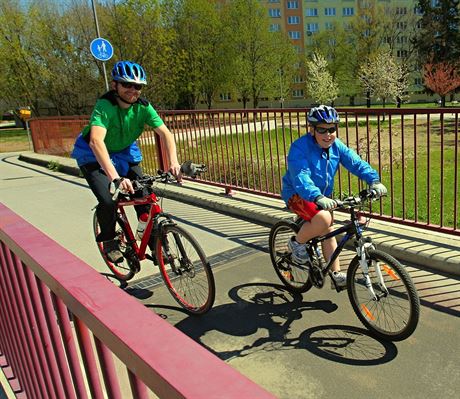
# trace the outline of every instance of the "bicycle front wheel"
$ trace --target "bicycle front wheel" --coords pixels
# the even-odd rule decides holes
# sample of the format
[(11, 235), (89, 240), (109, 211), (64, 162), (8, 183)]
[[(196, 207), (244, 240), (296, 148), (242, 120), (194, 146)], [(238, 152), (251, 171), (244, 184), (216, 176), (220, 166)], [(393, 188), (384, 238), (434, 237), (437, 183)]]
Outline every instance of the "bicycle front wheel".
[(288, 290), (294, 293), (302, 293), (308, 291), (312, 286), (309, 276), (309, 270), (307, 265), (300, 265), (291, 261), (291, 252), (288, 247), (288, 241), (297, 234), (299, 228), (295, 223), (287, 221), (278, 221), (271, 229), (269, 237), (269, 248), (271, 260), (276, 273)]
[(369, 281), (376, 296), (372, 294), (371, 289), (366, 286), (366, 277), (362, 271), (357, 255), (351, 262), (347, 274), (348, 296), (354, 311), (360, 320), (374, 335), (385, 340), (400, 341), (409, 337), (415, 330), (419, 321), (420, 307), (419, 298), (415, 287), (409, 275), (401, 264), (391, 256), (381, 251), (371, 250), (368, 254)]
[(162, 228), (161, 235), (156, 243), (156, 254), (162, 277), (168, 289), (176, 301), (185, 309), (190, 313), (197, 315), (205, 313), (212, 307), (215, 297), (215, 284), (213, 274), (211, 268), (201, 247), (193, 236), (179, 226), (173, 225), (167, 225)]
[[(131, 246), (121, 225), (117, 221), (116, 236), (115, 238), (118, 242), (119, 247), (124, 257), (123, 262), (113, 263), (108, 259), (104, 252), (102, 242), (96, 242), (101, 255), (105, 263), (117, 279), (123, 281), (128, 281), (134, 277), (136, 269), (140, 268), (140, 264), (134, 250)], [(94, 212), (93, 221), (93, 230), (96, 238), (100, 232), (100, 227), (97, 219), (96, 212)]]

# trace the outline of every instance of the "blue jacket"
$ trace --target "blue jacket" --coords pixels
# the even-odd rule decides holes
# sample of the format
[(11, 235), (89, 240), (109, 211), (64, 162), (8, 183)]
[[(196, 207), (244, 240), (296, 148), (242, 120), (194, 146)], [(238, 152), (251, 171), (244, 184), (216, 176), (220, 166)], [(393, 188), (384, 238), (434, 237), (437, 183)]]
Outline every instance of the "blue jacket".
[(353, 174), (370, 184), (380, 181), (378, 173), (365, 161), (360, 158), (356, 153), (337, 138), (329, 149), (329, 151), (322, 149), (316, 142), (312, 135), (307, 134), (294, 141), (291, 145), (288, 156), (288, 161), (287, 170), (282, 181), (282, 189), (281, 196), (286, 203), (294, 194), (298, 194), (302, 198), (311, 202), (320, 195), (331, 196), (333, 190), (334, 178), (340, 164)]
[[(132, 144), (123, 150), (118, 152), (109, 153), (112, 162), (119, 175), (125, 177), (128, 172), (130, 163), (132, 164), (139, 163), (142, 159), (141, 152), (135, 141)], [(86, 139), (80, 134), (75, 142), (73, 152), (72, 150), (71, 156), (77, 160), (78, 167), (89, 163), (98, 162)]]

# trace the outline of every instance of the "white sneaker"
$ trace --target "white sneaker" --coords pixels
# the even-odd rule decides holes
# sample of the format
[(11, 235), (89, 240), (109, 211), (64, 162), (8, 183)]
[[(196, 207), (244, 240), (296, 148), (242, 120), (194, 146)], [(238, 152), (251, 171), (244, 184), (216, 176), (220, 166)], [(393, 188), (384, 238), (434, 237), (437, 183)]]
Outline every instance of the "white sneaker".
[(293, 237), (289, 240), (288, 245), (288, 247), (291, 252), (291, 256), (294, 261), (300, 264), (305, 264), (309, 260), (309, 256), (306, 249), (306, 245), (305, 244), (301, 244), (296, 241), (294, 237)]
[[(333, 271), (335, 272), (332, 272), (332, 278), (334, 281), (331, 281), (331, 288), (335, 290), (336, 286), (341, 289), (345, 288), (346, 286), (346, 280), (347, 278), (346, 273)], [(335, 286), (334, 283), (334, 282), (335, 282)]]

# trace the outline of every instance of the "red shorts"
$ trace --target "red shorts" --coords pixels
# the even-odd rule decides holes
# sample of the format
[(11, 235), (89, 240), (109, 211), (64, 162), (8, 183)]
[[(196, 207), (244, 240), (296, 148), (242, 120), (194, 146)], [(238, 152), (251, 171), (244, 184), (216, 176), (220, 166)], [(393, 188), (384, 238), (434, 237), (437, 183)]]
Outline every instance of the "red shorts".
[(321, 211), (317, 209), (317, 205), (313, 202), (310, 202), (303, 199), (297, 194), (294, 194), (288, 201), (288, 207), (305, 221), (310, 221), (316, 214)]

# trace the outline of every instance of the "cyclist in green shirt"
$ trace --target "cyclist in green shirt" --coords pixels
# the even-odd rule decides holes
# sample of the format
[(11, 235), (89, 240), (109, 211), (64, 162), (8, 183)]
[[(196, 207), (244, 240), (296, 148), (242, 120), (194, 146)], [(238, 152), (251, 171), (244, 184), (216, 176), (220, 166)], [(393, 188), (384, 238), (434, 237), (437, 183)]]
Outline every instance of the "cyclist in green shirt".
[[(112, 75), (111, 90), (98, 99), (91, 116), (89, 123), (82, 131), (76, 141), (72, 155), (76, 159), (84, 177), (98, 200), (97, 215), (101, 230), (96, 240), (103, 243), (104, 251), (108, 259), (112, 262), (122, 261), (123, 257), (115, 240), (116, 204), (112, 199), (110, 188), (111, 183), (119, 184), (122, 191), (134, 193), (132, 181), (143, 175), (139, 164), (143, 157), (136, 141), (143, 132), (145, 124), (151, 126), (160, 137), (165, 149), (170, 172), (180, 179), (180, 166), (178, 162), (175, 143), (172, 134), (149, 102), (140, 96), (143, 86), (147, 84), (145, 71), (139, 64), (129, 61), (118, 61), (113, 68)], [(136, 209), (138, 216), (149, 210), (139, 205)]]

